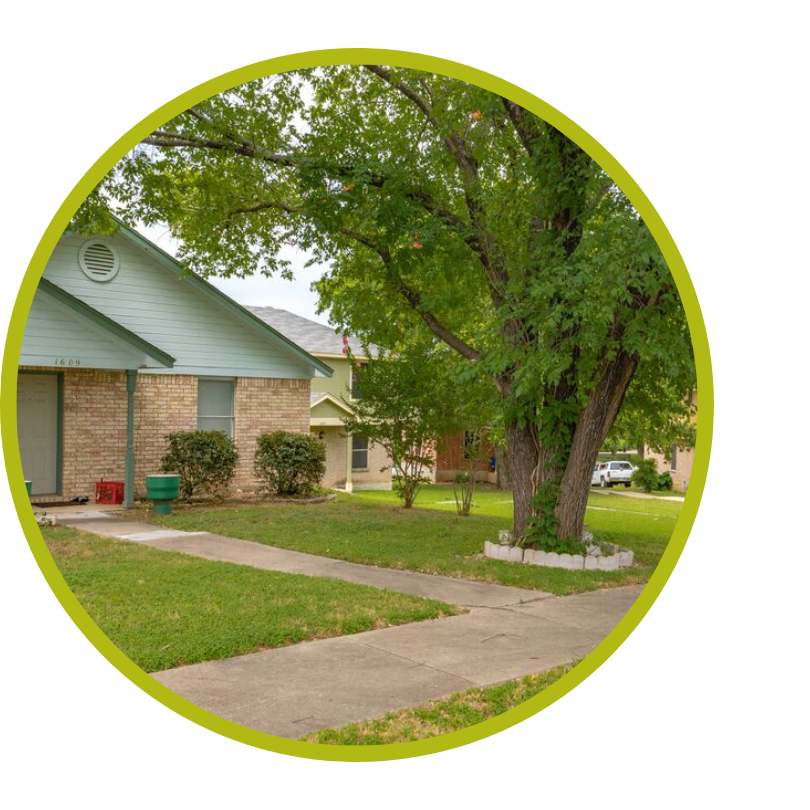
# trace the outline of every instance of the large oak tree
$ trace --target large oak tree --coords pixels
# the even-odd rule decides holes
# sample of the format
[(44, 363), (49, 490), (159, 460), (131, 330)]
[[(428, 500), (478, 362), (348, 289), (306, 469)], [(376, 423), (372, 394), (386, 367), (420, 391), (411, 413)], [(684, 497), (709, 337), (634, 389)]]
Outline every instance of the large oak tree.
[(510, 100), (448, 77), (378, 64), (303, 70), (252, 82), (205, 101), (163, 125), (127, 156), (90, 197), (74, 223), (79, 228), (97, 228), (109, 206), (127, 221), (166, 222), (182, 245), (181, 258), (199, 272), (222, 275), (290, 273), (278, 252), (293, 243), (333, 268), (318, 288), (336, 323), (382, 345), (393, 345), (411, 330), (428, 332), (467, 361), (470, 373), (491, 377), (502, 400), (510, 477), (514, 488), (516, 540), (547, 543), (581, 536), (592, 466), (631, 386), (638, 385), (633, 407), (654, 407), (657, 380), (683, 399), (694, 384), (694, 363), (689, 332), (676, 287), (653, 237), (625, 196), (589, 155), (554, 127)]

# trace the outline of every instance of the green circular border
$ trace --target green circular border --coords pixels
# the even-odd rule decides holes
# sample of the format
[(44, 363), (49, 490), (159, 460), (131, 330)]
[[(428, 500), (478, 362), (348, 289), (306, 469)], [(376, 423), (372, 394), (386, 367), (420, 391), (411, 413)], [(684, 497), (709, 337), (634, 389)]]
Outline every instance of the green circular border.
[[(492, 735), (530, 717), (558, 700), (591, 674), (615, 652), (650, 609), (671, 574), (683, 550), (697, 512), (707, 476), (713, 424), (713, 385), (708, 337), (697, 297), (684, 263), (672, 237), (648, 198), (615, 158), (591, 136), (562, 113), (516, 85), (466, 65), (426, 55), (394, 50), (354, 48), (311, 51), (262, 61), (231, 71), (197, 86), (166, 103), (130, 129), (93, 164), (59, 208), (40, 241), (25, 274), (13, 311), (3, 360), (0, 414), (6, 468), (15, 507), (34, 557), (58, 600), (85, 636), (119, 671), (152, 697), (193, 722), (229, 738), (255, 747), (304, 758), (338, 761), (381, 761), (412, 757), (448, 750)], [(47, 261), (76, 209), (107, 172), (147, 134), (199, 101), (239, 84), (270, 74), (323, 65), (368, 63), (376, 62), (440, 73), (475, 85), (510, 98), (555, 126), (589, 153), (619, 185), (647, 223), (671, 269), (687, 315), (695, 353), (700, 404), (700, 426), (689, 489), (676, 527), (660, 563), (637, 601), (606, 639), (567, 675), (541, 693), (504, 714), (463, 730), (420, 741), (376, 746), (335, 746), (294, 741), (253, 730), (210, 714), (161, 685), (133, 663), (102, 633), (69, 589), (49, 553), (36, 524), (24, 484), (16, 431), (16, 393), (17, 371), (23, 335), (34, 293)]]

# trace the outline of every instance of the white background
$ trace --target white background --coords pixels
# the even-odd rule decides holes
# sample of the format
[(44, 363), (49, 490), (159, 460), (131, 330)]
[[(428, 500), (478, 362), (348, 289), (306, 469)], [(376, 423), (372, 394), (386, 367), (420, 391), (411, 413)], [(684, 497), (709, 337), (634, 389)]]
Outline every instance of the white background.
[(210, 3), (114, 4), (79, 2), (18, 5), (4, 11), (2, 165), (3, 260), (0, 323), (7, 324), (20, 279), (41, 236), (60, 203), (94, 160), (132, 124), (191, 86), (246, 63), (284, 54), (329, 47), (374, 46), (424, 52), (476, 66), (528, 88), (582, 125), (622, 163), (655, 204), (685, 258), (702, 306), (713, 355), (717, 415), (709, 480), (692, 536), (670, 582), (642, 624), (606, 665), (568, 696), (529, 721), (474, 745), (426, 758), (377, 764), (324, 763), (288, 758), (230, 742), (177, 716), (137, 689), (96, 652), (58, 605), (29, 553), (5, 485), (0, 488), (2, 531), (2, 713), (5, 775), (0, 786), (10, 806), (135, 807), (270, 805), (503, 807), (548, 805), (618, 807), (798, 806), (807, 800), (801, 781), (807, 754), (807, 481), (807, 250), (808, 194), (806, 25), (795, 3), (505, 3), (457, 8), (438, 3)]

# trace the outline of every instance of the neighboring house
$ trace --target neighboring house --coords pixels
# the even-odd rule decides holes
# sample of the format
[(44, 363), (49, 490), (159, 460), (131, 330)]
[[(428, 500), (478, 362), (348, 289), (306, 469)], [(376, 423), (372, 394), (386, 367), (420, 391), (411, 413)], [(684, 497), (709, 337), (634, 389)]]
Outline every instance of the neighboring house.
[(449, 437), (440, 444), (436, 457), (435, 477), (437, 482), (454, 481), (459, 474), (466, 474), (469, 470), (471, 453), (475, 453), (477, 457), (473, 462), (476, 480), (496, 484), (498, 480), (496, 469), (496, 449), (492, 444), (484, 439), (480, 448), (474, 448), (476, 440), (473, 431), (465, 431)]
[(345, 351), (347, 346), (356, 360), (362, 363), (365, 353), (360, 341), (354, 338), (344, 338), (331, 328), (286, 311), (270, 307), (248, 307), (250, 311), (319, 360), (329, 365), (334, 371), (332, 378), (316, 377), (312, 379), (310, 406), (310, 431), (325, 442), (327, 469), (323, 484), (328, 487), (345, 488), (348, 492), (355, 488), (378, 489), (390, 489), (392, 481), (391, 461), (384, 449), (362, 436), (348, 435), (343, 427), (343, 418), (351, 413), (350, 397), (361, 395), (353, 386), (351, 363)]
[(143, 491), (144, 476), (158, 472), (169, 432), (218, 428), (234, 438), (240, 456), (234, 483), (236, 488), (255, 490), (253, 459), (257, 435), (271, 430), (310, 431), (310, 381), (316, 373), (328, 378), (333, 370), (200, 278), (184, 270), (174, 259), (131, 229), (123, 228), (115, 235), (88, 239), (71, 233), (61, 238), (48, 262), (33, 299), (20, 354), (18, 382), (18, 437), (24, 475), (32, 481), (32, 498), (37, 502), (65, 501), (83, 497), (93, 500), (95, 483), (103, 479), (124, 481), (127, 504)]
[[(644, 448), (644, 458), (650, 458), (656, 461), (659, 473), (669, 472), (673, 481), (673, 489), (679, 491), (687, 491), (694, 458), (694, 448), (680, 448), (676, 446), (671, 446), (668, 459), (663, 453), (658, 453), (647, 447)], [(691, 396), (691, 404), (695, 406), (695, 415), (692, 422), (697, 426), (697, 391)]]

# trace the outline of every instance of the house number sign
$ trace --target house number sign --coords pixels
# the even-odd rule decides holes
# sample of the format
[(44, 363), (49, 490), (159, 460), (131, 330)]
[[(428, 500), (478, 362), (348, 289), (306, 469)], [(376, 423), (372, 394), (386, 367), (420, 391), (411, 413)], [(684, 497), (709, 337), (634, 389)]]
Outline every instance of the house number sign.
[(79, 358), (57, 357), (55, 361), (54, 365), (59, 366), (64, 366), (75, 367), (81, 365), (81, 361)]

